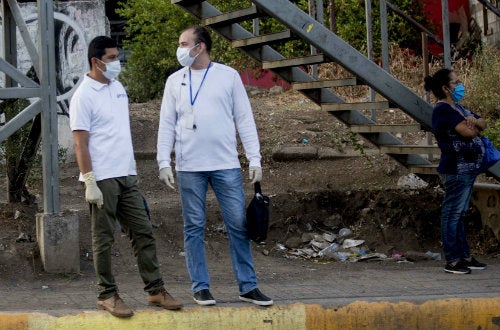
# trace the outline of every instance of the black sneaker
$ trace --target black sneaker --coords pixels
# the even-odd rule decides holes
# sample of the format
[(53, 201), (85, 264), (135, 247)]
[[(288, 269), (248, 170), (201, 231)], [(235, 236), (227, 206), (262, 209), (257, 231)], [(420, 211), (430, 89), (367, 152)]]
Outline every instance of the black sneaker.
[(249, 292), (239, 296), (240, 300), (253, 303), (260, 306), (269, 306), (273, 305), (273, 300), (261, 293), (259, 289), (255, 288)]
[(208, 289), (202, 289), (201, 291), (195, 292), (193, 298), (194, 300), (197, 304), (205, 306), (210, 305), (215, 305), (216, 303), (215, 299), (213, 297)]
[(468, 260), (462, 259), (461, 261), (467, 268), (472, 269), (481, 270), (485, 269), (487, 265), (478, 261), (473, 257), (471, 257), (471, 261), (466, 261)]
[(472, 272), (471, 271), (463, 262), (459, 261), (454, 265), (454, 266), (450, 264), (446, 264), (445, 268), (444, 269), (445, 272), (456, 274), (469, 274)]

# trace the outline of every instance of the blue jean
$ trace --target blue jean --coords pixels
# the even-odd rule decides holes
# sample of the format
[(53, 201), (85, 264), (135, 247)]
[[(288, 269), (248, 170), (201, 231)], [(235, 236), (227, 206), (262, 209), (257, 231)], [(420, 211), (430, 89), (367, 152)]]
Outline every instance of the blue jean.
[(182, 211), (184, 223), (184, 241), (187, 267), (192, 283), (192, 291), (196, 292), (203, 289), (209, 289), (210, 281), (205, 252), (204, 238), (206, 219), (205, 215), (206, 207), (206, 195), (209, 183), (212, 188), (220, 205), (223, 220), (227, 229), (230, 247), (230, 253), (233, 269), (238, 285), (240, 295), (249, 292), (257, 287), (257, 281), (254, 269), (251, 251), (251, 244), (246, 233), (246, 211), (241, 170), (237, 169), (220, 170), (203, 172), (192, 172), (178, 171), (177, 176), (182, 206)]
[(476, 175), (468, 174), (440, 174), (441, 178), (444, 184), (444, 189), (445, 193), (441, 211), (441, 234), (445, 258), (447, 263), (451, 263), (461, 259), (470, 257), (470, 249), (466, 239), (465, 226), (465, 217), (468, 209), (471, 196)]

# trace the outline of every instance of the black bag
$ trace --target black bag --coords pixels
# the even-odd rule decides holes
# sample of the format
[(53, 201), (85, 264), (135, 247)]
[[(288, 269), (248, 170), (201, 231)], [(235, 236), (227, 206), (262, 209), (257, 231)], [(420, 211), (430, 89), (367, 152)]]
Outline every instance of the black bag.
[(262, 194), (261, 189), (260, 182), (255, 182), (254, 187), (255, 195), (248, 206), (246, 211), (247, 231), (247, 237), (255, 242), (259, 243), (266, 240), (269, 222), (269, 197)]

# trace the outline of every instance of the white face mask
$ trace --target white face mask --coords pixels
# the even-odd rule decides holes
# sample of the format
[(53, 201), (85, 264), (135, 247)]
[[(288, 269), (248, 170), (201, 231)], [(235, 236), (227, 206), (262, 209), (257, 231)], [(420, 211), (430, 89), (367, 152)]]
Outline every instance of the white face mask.
[(190, 48), (184, 48), (178, 47), (176, 53), (178, 61), (182, 66), (187, 67), (191, 66), (192, 65), (199, 54), (195, 55), (194, 57), (190, 56), (190, 51), (194, 48), (198, 46), (200, 44), (196, 44), (196, 45)]
[(119, 60), (118, 60), (111, 62), (107, 62), (107, 63), (100, 60), (98, 60), (106, 65), (106, 71), (101, 70), (98, 66), (98, 68), (103, 74), (106, 79), (110, 80), (114, 79), (120, 74), (121, 70), (121, 65)]

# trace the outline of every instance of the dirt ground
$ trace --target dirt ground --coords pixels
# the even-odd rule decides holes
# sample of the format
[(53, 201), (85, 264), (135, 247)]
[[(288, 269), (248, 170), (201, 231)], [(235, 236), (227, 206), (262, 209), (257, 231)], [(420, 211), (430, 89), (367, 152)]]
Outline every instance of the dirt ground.
[[(366, 253), (381, 253), (389, 257), (401, 257), (417, 261), (427, 251), (442, 253), (439, 237), (439, 214), (442, 192), (437, 182), (431, 182), (427, 188), (414, 190), (400, 188), (397, 182), (408, 174), (406, 169), (347, 131), (343, 124), (298, 93), (286, 92), (278, 95), (259, 94), (251, 98), (260, 137), (263, 156), (263, 192), (271, 199), (269, 236), (264, 244), (253, 244), (257, 269), (277, 264), (328, 262), (317, 255), (319, 249), (330, 243), (322, 238), (337, 234), (341, 228), (349, 228), (353, 232), (350, 238), (365, 241), (359, 247)], [(169, 275), (183, 280), (187, 276), (183, 255), (182, 219), (178, 194), (164, 186), (158, 179), (158, 170), (155, 158), (156, 134), (159, 111), (159, 100), (147, 104), (131, 104), (132, 129), (141, 189), (149, 206), (157, 240), (159, 260), (168, 266)], [(37, 250), (35, 220), (35, 213), (42, 211), (41, 180), (32, 180), (28, 189), (38, 197), (35, 205), (0, 203), (0, 277), (5, 278), (30, 280), (44, 275)], [(60, 176), (61, 210), (77, 210), (80, 222), (81, 275), (93, 276), (89, 221), (83, 186), (77, 182), (78, 170), (74, 161), (61, 166)], [(228, 243), (214, 196), (210, 191), (207, 200), (207, 216), (206, 245), (212, 276), (229, 269)], [(356, 155), (325, 160), (292, 160), (281, 162), (273, 159), (273, 152), (284, 146), (323, 147)], [(468, 222), (470, 242), (475, 254), (495, 256), (500, 252), (498, 242), (488, 228), (483, 228), (478, 212), (472, 212)], [(126, 237), (116, 232), (114, 267), (116, 273), (136, 273), (136, 264)], [(252, 197), (252, 188), (247, 180), (245, 187), (248, 199)], [(424, 137), (416, 135), (407, 137), (415, 143)], [(247, 176), (247, 165), (242, 157), (244, 175)], [(394, 112), (387, 112), (385, 116), (396, 119)], [(302, 267), (296, 267), (294, 271), (301, 272)], [(3, 176), (0, 183), (6, 182)]]

